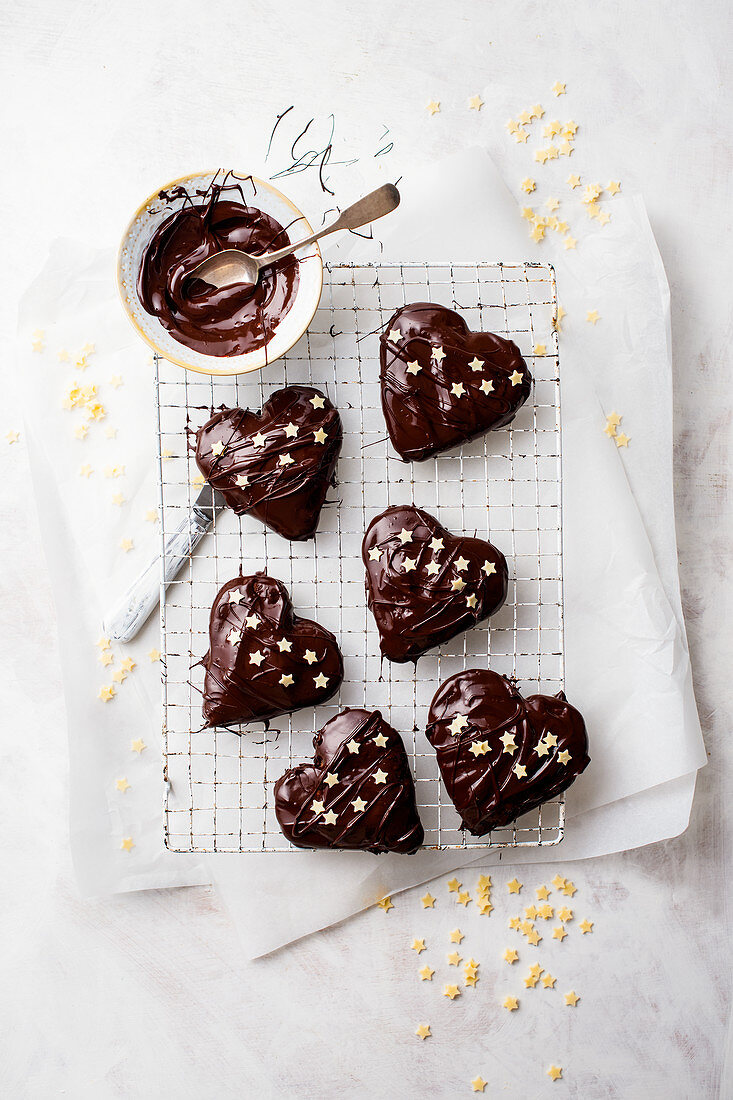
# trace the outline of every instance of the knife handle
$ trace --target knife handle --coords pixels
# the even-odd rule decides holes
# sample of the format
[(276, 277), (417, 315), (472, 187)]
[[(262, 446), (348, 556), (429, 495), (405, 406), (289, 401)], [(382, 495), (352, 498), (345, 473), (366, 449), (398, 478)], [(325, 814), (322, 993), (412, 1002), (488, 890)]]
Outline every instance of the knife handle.
[[(120, 642), (128, 642), (137, 635), (159, 602), (161, 581), (160, 568), (160, 558), (158, 555), (139, 576), (103, 621), (103, 631), (110, 639)], [(162, 583), (166, 586), (173, 580), (193, 552), (211, 524), (210, 519), (193, 509), (184, 519), (178, 528), (165, 539), (164, 556), (165, 569)]]

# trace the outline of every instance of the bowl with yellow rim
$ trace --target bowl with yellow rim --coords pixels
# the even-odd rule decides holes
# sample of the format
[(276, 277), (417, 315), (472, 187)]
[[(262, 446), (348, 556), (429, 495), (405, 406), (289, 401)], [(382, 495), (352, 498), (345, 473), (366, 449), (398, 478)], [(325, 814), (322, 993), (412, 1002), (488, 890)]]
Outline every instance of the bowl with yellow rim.
[[(194, 196), (197, 191), (205, 192), (215, 177), (222, 179), (222, 172), (207, 171), (190, 174), (164, 184), (148, 197), (134, 215), (123, 235), (118, 254), (117, 282), (123, 306), (133, 326), (154, 351), (169, 361), (196, 372), (220, 376), (229, 376), (257, 371), (286, 354), (306, 331), (319, 304), (323, 280), (323, 263), (317, 243), (295, 251), (299, 264), (299, 280), (293, 301), (266, 343), (257, 349), (230, 356), (211, 356), (192, 349), (172, 337), (157, 317), (146, 312), (139, 299), (137, 288), (138, 275), (146, 247), (159, 226), (178, 206), (160, 198), (160, 193), (181, 187)], [(237, 173), (237, 179), (251, 180), (256, 191), (252, 203), (287, 228), (291, 240), (304, 239), (314, 231), (301, 211), (281, 192), (269, 183), (244, 173)]]

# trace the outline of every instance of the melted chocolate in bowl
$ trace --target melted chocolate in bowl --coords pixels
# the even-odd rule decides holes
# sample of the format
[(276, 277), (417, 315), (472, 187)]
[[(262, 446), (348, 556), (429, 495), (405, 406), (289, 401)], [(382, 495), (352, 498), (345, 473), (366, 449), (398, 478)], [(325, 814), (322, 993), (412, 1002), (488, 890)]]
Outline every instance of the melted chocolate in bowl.
[[(182, 205), (161, 223), (146, 246), (138, 276), (138, 295), (145, 310), (156, 317), (175, 340), (200, 353), (219, 357), (234, 356), (257, 350), (267, 344), (278, 324), (294, 303), (299, 281), (299, 261), (292, 255), (262, 270), (256, 287), (241, 284), (217, 289), (190, 274), (205, 258), (225, 249), (238, 248), (257, 256), (291, 243), (286, 229), (268, 214), (246, 203), (240, 184), (224, 184), (212, 184), (206, 193), (197, 192), (195, 200), (180, 186), (159, 195), (162, 200), (172, 203), (182, 199)], [(221, 197), (230, 191), (238, 191), (239, 199)]]

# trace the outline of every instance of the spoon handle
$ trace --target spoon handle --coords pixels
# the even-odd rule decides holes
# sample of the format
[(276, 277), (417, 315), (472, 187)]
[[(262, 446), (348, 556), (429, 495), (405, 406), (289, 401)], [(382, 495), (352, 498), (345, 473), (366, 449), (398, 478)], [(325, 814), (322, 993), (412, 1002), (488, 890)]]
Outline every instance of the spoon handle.
[(297, 243), (291, 244), (277, 251), (256, 257), (259, 266), (267, 265), (290, 254), (296, 250), (338, 230), (355, 229), (374, 221), (392, 211), (400, 204), (400, 194), (393, 184), (386, 184), (365, 196), (341, 212), (337, 220), (327, 227)]

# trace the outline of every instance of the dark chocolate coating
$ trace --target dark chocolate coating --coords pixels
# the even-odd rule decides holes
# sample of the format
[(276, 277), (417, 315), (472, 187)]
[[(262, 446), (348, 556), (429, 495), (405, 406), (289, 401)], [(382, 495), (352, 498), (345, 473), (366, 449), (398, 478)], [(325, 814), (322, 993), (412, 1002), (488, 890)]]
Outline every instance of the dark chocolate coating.
[(445, 787), (467, 829), (478, 837), (511, 821), (565, 791), (589, 764), (587, 731), (581, 714), (568, 703), (563, 692), (555, 696), (534, 695), (525, 700), (510, 681), (493, 671), (473, 669), (458, 673), (442, 683), (431, 702), (426, 733), (436, 752)]
[[(530, 394), (532, 376), (518, 348), (511, 340), (489, 333), (470, 331), (461, 315), (441, 305), (415, 303), (403, 306), (394, 313), (380, 337), (381, 391), (382, 407), (392, 444), (404, 461), (419, 461), (510, 422)], [(445, 357), (436, 361), (432, 352), (440, 346)], [(391, 340), (389, 333), (396, 330), (402, 335), (399, 341)], [(521, 381), (510, 381), (516, 370), (522, 375)], [(462, 386), (464, 392), (455, 395), (453, 385)]]
[[(358, 849), (374, 852), (412, 853), (423, 843), (424, 835), (416, 804), (414, 785), (404, 745), (398, 733), (376, 712), (348, 708), (330, 720), (314, 737), (314, 762), (289, 769), (275, 784), (275, 811), (284, 836), (297, 847)], [(337, 821), (325, 820), (331, 814), (336, 815)]]
[[(413, 506), (393, 506), (371, 520), (363, 540), (362, 556), (366, 571), (367, 601), (379, 631), (381, 653), (394, 662), (413, 660), (491, 615), (505, 602), (508, 584), (507, 563), (502, 553), (490, 543), (482, 539), (454, 536), (427, 512)], [(443, 549), (432, 549), (432, 540), (443, 541)], [(381, 550), (378, 560), (371, 560), (370, 550)], [(403, 542), (402, 529), (410, 534), (409, 542)]]
[(316, 622), (294, 615), (288, 592), (282, 583), (261, 573), (233, 578), (220, 589), (212, 607), (209, 624), (210, 648), (202, 662), (206, 670), (203, 693), (203, 713), (207, 726), (228, 726), (260, 719), (265, 720), (303, 707), (322, 703), (337, 691), (343, 678), (343, 660), (334, 635)]
[[(309, 386), (289, 386), (274, 393), (263, 406), (261, 412), (223, 407), (197, 432), (196, 461), (200, 470), (238, 515), (252, 514), (285, 538), (299, 540), (311, 538), (315, 533), (326, 494), (331, 484), (342, 441), (342, 426), (338, 412), (325, 395)], [(215, 455), (211, 449), (224, 443), (222, 454)]]
[(171, 202), (183, 197), (183, 204), (158, 227), (145, 248), (138, 277), (138, 295), (144, 309), (157, 318), (175, 340), (200, 353), (215, 356), (234, 356), (263, 347), (293, 303), (299, 282), (299, 261), (293, 256), (286, 257), (263, 269), (256, 286), (237, 284), (217, 289), (200, 279), (189, 277), (194, 268), (211, 255), (230, 248), (237, 248), (256, 256), (290, 244), (288, 232), (271, 216), (244, 202), (221, 197), (223, 192), (235, 189), (234, 185), (213, 184), (203, 201), (194, 202), (179, 187), (171, 193), (161, 193), (161, 198)]

